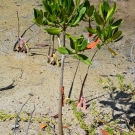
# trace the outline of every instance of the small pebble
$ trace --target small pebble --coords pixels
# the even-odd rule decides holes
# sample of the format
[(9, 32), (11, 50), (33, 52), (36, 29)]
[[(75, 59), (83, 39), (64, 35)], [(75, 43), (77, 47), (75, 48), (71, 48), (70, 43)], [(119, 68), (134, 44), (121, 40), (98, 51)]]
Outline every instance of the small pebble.
[(19, 125), (17, 123), (16, 125), (12, 125), (12, 130), (19, 127)]

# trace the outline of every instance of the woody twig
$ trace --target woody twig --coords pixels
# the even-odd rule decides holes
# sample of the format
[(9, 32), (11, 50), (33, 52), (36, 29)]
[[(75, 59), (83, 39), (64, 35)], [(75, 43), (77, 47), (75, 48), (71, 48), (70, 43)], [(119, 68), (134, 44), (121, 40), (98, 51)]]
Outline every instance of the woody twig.
[(16, 135), (16, 125), (18, 125), (18, 120), (20, 115), (23, 108), (29, 100), (29, 99), (33, 96), (30, 92), (29, 97), (27, 100), (22, 106), (18, 114), (17, 114), (14, 126), (15, 127), (14, 130), (13, 135)]
[[(33, 24), (29, 26), (23, 33), (20, 37), (22, 38), (25, 34), (31, 27), (35, 25), (36, 24)], [(17, 51), (16, 48), (17, 43), (18, 45), (19, 37), (18, 39), (14, 45), (13, 50), (13, 51)]]
[(35, 106), (34, 104), (34, 108), (31, 114), (30, 118), (26, 132), (26, 135), (28, 135), (28, 131), (30, 126), (30, 121), (31, 123), (32, 116), (35, 110)]
[[(90, 66), (88, 66), (86, 74), (82, 83), (82, 84), (79, 97), (78, 102), (79, 104), (81, 99), (81, 98), (83, 95), (83, 91), (84, 85), (86, 81), (88, 74), (88, 73)], [(91, 59), (92, 62), (98, 50), (96, 50)]]

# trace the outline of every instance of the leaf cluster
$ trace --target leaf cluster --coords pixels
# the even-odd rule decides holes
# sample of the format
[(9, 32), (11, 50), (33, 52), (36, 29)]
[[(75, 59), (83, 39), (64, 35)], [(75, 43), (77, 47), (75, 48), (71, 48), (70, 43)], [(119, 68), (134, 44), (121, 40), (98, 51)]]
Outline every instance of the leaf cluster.
[(120, 25), (123, 23), (123, 19), (121, 19), (115, 20), (114, 14), (115, 14), (118, 9), (118, 7), (116, 7), (116, 1), (111, 7), (109, 4), (107, 0), (103, 0), (105, 1), (99, 3), (99, 6), (98, 10), (94, 10), (94, 19), (96, 23), (96, 27), (94, 28), (92, 28), (86, 27), (86, 29), (89, 33), (96, 34), (101, 41), (101, 44), (97, 44), (99, 45), (97, 46), (100, 50), (101, 46), (106, 45), (108, 50), (112, 53), (112, 54), (117, 55), (112, 49), (107, 46), (108, 44), (112, 42), (116, 42), (120, 40), (121, 38), (122, 40), (122, 32), (123, 31), (119, 30)]
[[(111, 6), (109, 5), (108, 0), (102, 0), (104, 1), (99, 3), (99, 7), (97, 10), (94, 5), (90, 5), (90, 3), (88, 0), (84, 0), (81, 4), (80, 0), (42, 0), (44, 11), (43, 10), (35, 9), (34, 7), (34, 17), (33, 22), (40, 26), (49, 26), (45, 29), (49, 34), (54, 35), (58, 35), (62, 32), (66, 33), (68, 39), (70, 40), (70, 48), (65, 46), (57, 48), (58, 52), (62, 53), (63, 54), (73, 55), (74, 58), (78, 59), (84, 63), (88, 65), (92, 65), (90, 59), (86, 56), (79, 53), (86, 50), (87, 42), (82, 35), (79, 37), (73, 37), (72, 35), (68, 34), (66, 32), (67, 27), (75, 27), (79, 25), (80, 21), (84, 21), (89, 23), (89, 26), (84, 28), (88, 31), (88, 32), (95, 36), (96, 39), (100, 39), (100, 43), (97, 44), (98, 49), (105, 45), (110, 52), (115, 55), (118, 55), (107, 45), (110, 43), (119, 41), (122, 37), (122, 32), (119, 28), (123, 21), (123, 19), (121, 19), (115, 20), (114, 14), (115, 14), (118, 9), (118, 7), (116, 7), (116, 2)], [(95, 21), (96, 25), (93, 29), (90, 22)]]
[[(84, 1), (81, 5), (80, 2), (80, 0), (75, 0), (77, 1), (71, 0), (43, 0), (42, 3), (43, 3), (44, 11), (43, 10), (39, 10), (34, 8), (34, 17), (33, 22), (39, 25), (46, 25), (57, 28), (55, 27), (67, 28), (68, 26), (73, 27), (77, 26), (83, 17), (85, 12), (86, 12), (86, 7), (84, 6), (85, 2)], [(62, 31), (60, 31), (56, 33), (55, 32), (50, 34), (55, 35), (60, 34), (58, 33)], [(50, 29), (49, 31), (53, 31), (55, 31)], [(46, 30), (47, 31), (48, 33), (48, 30)]]

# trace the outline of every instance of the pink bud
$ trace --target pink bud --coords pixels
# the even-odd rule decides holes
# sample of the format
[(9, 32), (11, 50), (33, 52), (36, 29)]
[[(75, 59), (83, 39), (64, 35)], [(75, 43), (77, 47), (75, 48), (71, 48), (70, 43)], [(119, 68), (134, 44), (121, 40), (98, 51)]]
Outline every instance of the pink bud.
[(24, 39), (20, 37), (21, 44), (24, 45), (25, 45)]

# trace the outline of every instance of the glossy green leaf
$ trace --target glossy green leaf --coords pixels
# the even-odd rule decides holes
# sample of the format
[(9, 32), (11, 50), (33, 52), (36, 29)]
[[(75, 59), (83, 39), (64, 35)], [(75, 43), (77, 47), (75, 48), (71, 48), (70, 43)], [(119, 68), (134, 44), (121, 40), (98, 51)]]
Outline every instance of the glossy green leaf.
[(72, 40), (82, 39), (84, 37), (79, 36), (81, 37), (76, 37), (71, 35), (67, 33), (66, 32), (66, 36), (68, 39), (72, 38)]
[(75, 54), (74, 57), (75, 58), (80, 60), (84, 63), (88, 65), (92, 65), (91, 60), (86, 56), (82, 54)]
[(110, 7), (107, 1), (105, 0), (104, 0), (103, 4), (103, 8), (107, 13), (108, 11), (110, 8)]
[(76, 46), (72, 38), (70, 38), (70, 46), (74, 51), (76, 47), (74, 46)]
[[(75, 5), (74, 0), (68, 0), (67, 11), (68, 16), (72, 15), (73, 12), (75, 8)], [(72, 6), (71, 7), (71, 5), (72, 5)]]
[(68, 22), (67, 21), (67, 17), (68, 19), (66, 12), (66, 10), (65, 9), (61, 9), (61, 21), (64, 23)]
[(117, 56), (117, 53), (111, 49), (112, 48), (107, 47), (110, 52), (114, 55)]
[(120, 37), (116, 40), (113, 42), (118, 42), (119, 41), (124, 37), (122, 36)]
[(108, 38), (112, 37), (112, 28), (113, 27), (109, 26), (105, 29), (108, 31), (107, 35), (107, 39)]
[(112, 8), (110, 8), (107, 14), (106, 20), (109, 20), (107, 19), (111, 18), (115, 11), (116, 7), (116, 3), (114, 1), (114, 6), (113, 4)]
[(98, 37), (101, 38), (101, 30), (99, 26), (96, 26), (96, 29)]
[(120, 29), (116, 28), (117, 29), (113, 30), (113, 35)]
[(85, 28), (89, 33), (94, 34), (96, 33), (96, 29), (88, 28), (90, 27), (85, 27)]
[(113, 30), (117, 28), (123, 23), (123, 19), (120, 19), (118, 20), (111, 25)]
[(104, 17), (103, 14), (103, 3), (101, 1), (99, 4), (99, 14), (102, 16), (100, 17)]
[(48, 33), (49, 34), (53, 35), (57, 35), (63, 30), (59, 28), (45, 28), (45, 29)]
[(93, 15), (94, 9), (94, 5), (92, 5), (88, 8), (87, 13), (87, 14), (89, 18)]
[(112, 40), (116, 40), (117, 39), (121, 36), (122, 32), (123, 31), (118, 31), (112, 36)]
[(34, 17), (37, 18), (38, 16), (38, 12), (39, 10), (34, 8)]
[(95, 13), (95, 19), (97, 23), (97, 24), (102, 25), (104, 22), (103, 18), (101, 17), (102, 16), (97, 13)]
[(105, 39), (105, 32), (102, 32), (100, 36), (101, 41), (104, 41)]
[(84, 7), (79, 11), (79, 15), (75, 21), (72, 25), (73, 26), (77, 25), (81, 20), (81, 19), (83, 16), (86, 10), (86, 8)]
[(34, 17), (36, 18), (33, 18), (33, 22), (40, 26), (41, 24), (42, 26), (43, 16), (43, 11), (42, 10), (34, 9)]
[(86, 41), (85, 39), (80, 46), (78, 46), (79, 51), (84, 51), (85, 50), (88, 43), (87, 39)]
[(59, 53), (64, 54), (76, 54), (74, 52), (65, 47), (58, 47), (57, 50)]
[(80, 0), (76, 0), (76, 6), (78, 7), (80, 3)]
[(45, 0), (42, 1), (43, 5), (45, 11), (50, 13), (51, 15), (52, 13), (52, 11), (50, 7), (46, 2)]

